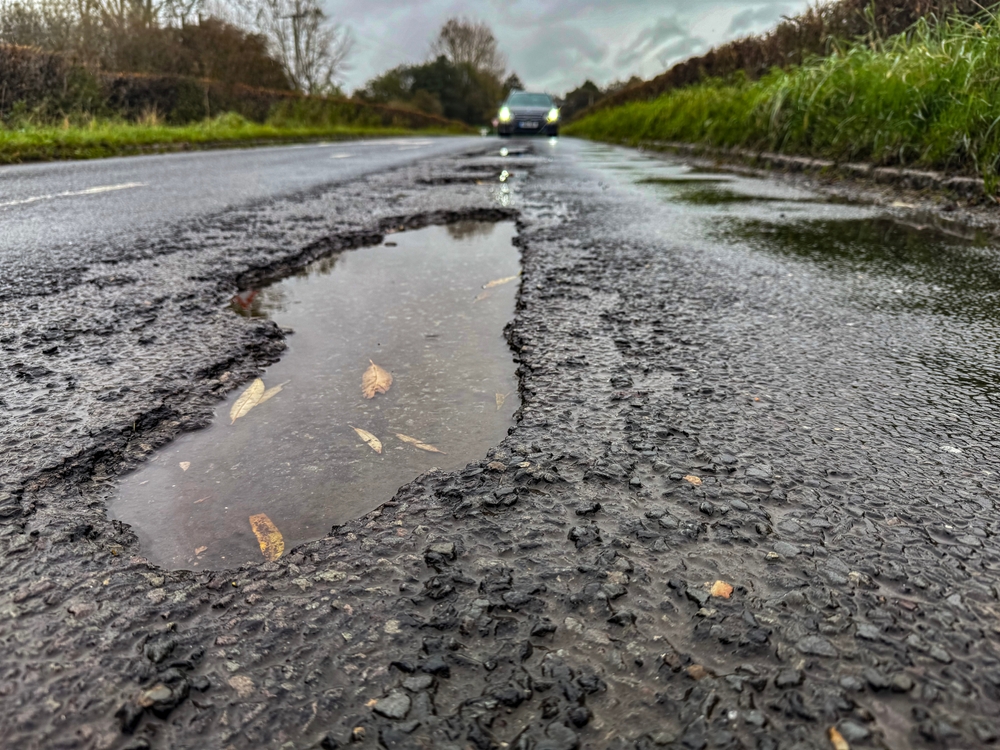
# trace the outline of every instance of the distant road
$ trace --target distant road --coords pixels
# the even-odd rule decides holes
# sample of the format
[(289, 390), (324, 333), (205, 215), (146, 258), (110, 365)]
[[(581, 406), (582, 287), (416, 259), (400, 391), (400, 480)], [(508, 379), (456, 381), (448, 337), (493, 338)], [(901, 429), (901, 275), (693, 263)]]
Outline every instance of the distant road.
[(482, 141), (474, 137), (430, 138), (412, 137), (144, 156), (9, 166), (0, 167), (0, 274), (8, 280), (24, 279), (24, 290), (35, 289), (40, 275), (88, 263), (86, 248), (140, 237), (159, 227), (236, 206), (346, 180), (476, 145)]

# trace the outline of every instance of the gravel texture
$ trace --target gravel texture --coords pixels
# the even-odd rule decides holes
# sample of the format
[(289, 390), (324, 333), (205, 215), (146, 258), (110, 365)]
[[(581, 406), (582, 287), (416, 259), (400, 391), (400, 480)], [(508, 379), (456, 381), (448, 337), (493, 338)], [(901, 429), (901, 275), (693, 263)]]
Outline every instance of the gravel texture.
[[(832, 726), (854, 747), (978, 747), (995, 741), (999, 700), (996, 479), (982, 470), (998, 440), (987, 402), (946, 417), (955, 404), (909, 397), (941, 386), (895, 368), (887, 342), (935, 334), (911, 320), (847, 311), (820, 287), (787, 277), (787, 259), (754, 260), (673, 241), (655, 207), (606, 185), (568, 156), (539, 156), (480, 154), (437, 160), (353, 183), (351, 191), (320, 191), (214, 217), (145, 242), (116, 262), (97, 264), (58, 296), (3, 298), (0, 500), (0, 642), (0, 728), (8, 746), (23, 748), (498, 748), (829, 748)], [(524, 271), (517, 314), (507, 333), (519, 368), (523, 409), (505, 442), (461, 473), (423, 475), (374, 512), (274, 561), (223, 573), (168, 572), (145, 563), (129, 529), (107, 520), (104, 509), (119, 474), (180, 432), (204, 425), (217, 401), (281, 354), (284, 335), (272, 324), (235, 317), (225, 305), (238, 286), (300, 267), (315, 257), (379, 240), (386, 230), (468, 217), (504, 219), (496, 187), (467, 177), (497, 173), (512, 170)], [(975, 445), (958, 452), (928, 452), (965, 421), (975, 423)]]

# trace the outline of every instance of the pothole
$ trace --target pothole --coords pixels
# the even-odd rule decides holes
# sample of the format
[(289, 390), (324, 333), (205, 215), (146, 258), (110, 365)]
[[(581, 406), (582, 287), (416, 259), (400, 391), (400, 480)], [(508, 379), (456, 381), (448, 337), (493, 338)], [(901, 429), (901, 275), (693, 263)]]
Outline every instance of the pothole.
[[(318, 261), (296, 276), (237, 296), (233, 306), (245, 315), (267, 317), (292, 330), (285, 355), (262, 374), (263, 388), (247, 383), (220, 405), (209, 428), (179, 437), (124, 480), (108, 514), (133, 526), (145, 557), (169, 569), (221, 569), (276, 555), (276, 547), (263, 544), (255, 533), (279, 534), (284, 549), (325, 536), (332, 527), (361, 516), (391, 498), (398, 488), (430, 469), (456, 470), (479, 458), (504, 438), (519, 404), (514, 362), (502, 330), (513, 316), (520, 267), (513, 223), (462, 222), (390, 235), (381, 246), (353, 250)], [(386, 392), (365, 398), (362, 379), (373, 363), (380, 368), (380, 386), (393, 379)], [(238, 399), (249, 389), (243, 408), (233, 411)]]

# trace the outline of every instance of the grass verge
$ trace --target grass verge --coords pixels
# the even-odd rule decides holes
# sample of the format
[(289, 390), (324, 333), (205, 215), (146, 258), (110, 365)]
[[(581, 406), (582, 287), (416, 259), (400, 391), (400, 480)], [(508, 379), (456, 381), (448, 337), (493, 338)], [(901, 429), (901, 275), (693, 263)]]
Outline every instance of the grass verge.
[(866, 161), (882, 165), (920, 166), (981, 175), (990, 193), (997, 192), (1000, 150), (1000, 18), (986, 15), (977, 19), (954, 18), (935, 24), (920, 22), (907, 32), (877, 43), (845, 45), (827, 57), (814, 59), (789, 70), (774, 70), (758, 81), (708, 81), (670, 92), (652, 101), (632, 103), (597, 112), (564, 128), (565, 133), (594, 139), (635, 144), (648, 140), (679, 141), (726, 147), (740, 147), (848, 161)]
[(81, 125), (49, 126), (27, 125), (18, 128), (0, 129), (0, 164), (5, 164), (64, 159), (86, 159), (180, 150), (219, 148), (328, 140), (343, 140), (370, 137), (455, 134), (455, 131), (430, 129), (424, 130), (370, 126), (334, 125), (258, 124), (230, 114), (192, 125), (176, 126), (93, 120)]

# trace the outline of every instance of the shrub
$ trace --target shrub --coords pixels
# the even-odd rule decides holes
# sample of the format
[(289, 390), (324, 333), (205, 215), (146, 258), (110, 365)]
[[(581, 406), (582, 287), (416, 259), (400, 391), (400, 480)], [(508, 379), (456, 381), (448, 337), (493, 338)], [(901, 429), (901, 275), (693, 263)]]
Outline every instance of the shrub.
[(1000, 83), (996, 61), (1000, 58), (1000, 18), (985, 16), (978, 19), (952, 18), (934, 26), (924, 22), (883, 42), (853, 45), (787, 70), (775, 69), (756, 81), (734, 82), (710, 81), (668, 92), (652, 102), (635, 102), (599, 111), (571, 125), (568, 131), (608, 140), (677, 140), (812, 155), (843, 161), (863, 160), (885, 165), (919, 165), (978, 173), (992, 190), (1000, 174)]
[(719, 46), (702, 55), (681, 62), (655, 78), (631, 85), (602, 99), (580, 115), (585, 116), (594, 111), (634, 101), (650, 100), (669, 90), (691, 85), (710, 78), (728, 79), (738, 73), (752, 80), (763, 76), (773, 68), (786, 68), (800, 64), (815, 56), (829, 55), (839, 46), (859, 40), (871, 44), (904, 32), (915, 24), (957, 15), (970, 17), (982, 14), (984, 5), (976, 0), (838, 0), (816, 4), (798, 16), (787, 18), (770, 31), (760, 35), (748, 36)]

